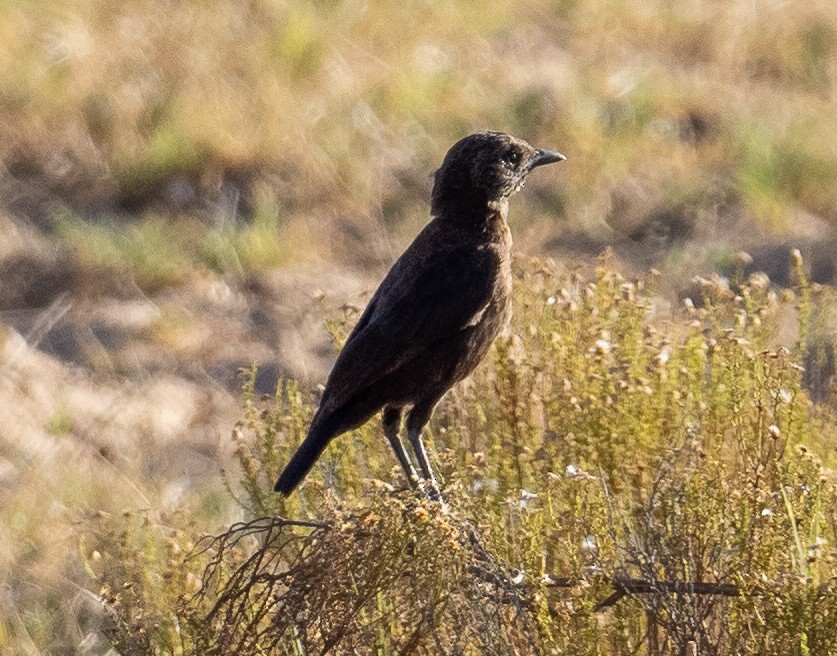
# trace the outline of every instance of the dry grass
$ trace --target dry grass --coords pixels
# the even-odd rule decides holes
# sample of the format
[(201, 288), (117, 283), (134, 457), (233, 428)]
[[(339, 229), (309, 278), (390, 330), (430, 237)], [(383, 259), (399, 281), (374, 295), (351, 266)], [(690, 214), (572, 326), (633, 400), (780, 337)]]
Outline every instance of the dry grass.
[[(19, 0), (0, 4), (0, 571), (0, 653), (106, 654), (115, 640), (121, 653), (206, 651), (242, 638), (241, 624), (224, 624), (209, 612), (224, 592), (241, 591), (232, 574), (265, 571), (245, 558), (261, 553), (282, 576), (258, 592), (268, 615), (254, 615), (248, 650), (273, 642), (292, 654), (322, 650), (331, 639), (336, 653), (680, 653), (695, 641), (701, 653), (813, 654), (834, 652), (834, 315), (828, 292), (805, 284), (788, 255), (791, 240), (812, 246), (811, 272), (819, 282), (834, 281), (833, 227), (837, 214), (837, 133), (833, 128), (837, 10), (829, 0), (594, 3), (502, 0), (483, 6), (451, 1), (382, 5), (360, 2), (138, 2)], [(379, 483), (398, 475), (377, 426), (365, 427), (328, 451), (302, 493), (283, 504), (268, 489), (303, 432), (331, 354), (318, 307), (357, 299), (358, 278), (375, 279), (425, 220), (431, 173), (450, 143), (473, 129), (504, 129), (569, 156), (560, 174), (533, 179), (511, 211), (520, 250), (591, 260), (609, 243), (616, 253), (601, 273), (561, 274), (550, 262), (520, 263), (515, 325), (472, 380), (455, 390), (436, 414), (431, 437), (455, 515), (447, 517)], [(596, 613), (615, 576), (724, 582), (739, 586), (740, 598), (638, 594)], [(328, 522), (330, 529), (281, 528), (279, 544), (250, 538), (185, 559), (202, 537), (239, 521), (275, 515)], [(669, 291), (709, 264), (726, 267), (733, 289), (709, 276), (689, 289), (696, 309), (671, 311)], [(263, 364), (234, 441), (226, 437), (241, 414), (231, 372), (255, 360)], [(469, 540), (464, 517), (475, 525), (502, 578), (524, 573), (520, 588), (491, 582), (472, 568), (486, 554)], [(751, 246), (758, 267), (795, 289), (779, 301), (734, 255)], [(629, 285), (612, 271), (640, 271), (660, 268), (658, 280)], [(263, 401), (278, 371), (304, 377)], [(580, 582), (569, 589), (547, 585), (544, 573)], [(339, 341), (347, 325), (331, 312), (328, 326)], [(224, 611), (260, 612), (245, 601)], [(428, 607), (412, 590), (427, 590)]]
[[(796, 232), (803, 216), (834, 224), (837, 159), (831, 126), (837, 17), (832, 3), (715, 2), (670, 4), (653, 0), (621, 4), (571, 3), (559, 8), (537, 0), (477, 9), (449, 1), (405, 7), (368, 7), (362, 3), (233, 3), (218, 0), (200, 5), (141, 3), (41, 3), (37, 14), (14, 2), (0, 10), (0, 72), (2, 181), (13, 211), (43, 217), (57, 203), (84, 213), (122, 214), (126, 208), (146, 216), (145, 234), (166, 229), (156, 214), (196, 213), (214, 223), (278, 212), (282, 223), (297, 225), (283, 240), (308, 235), (303, 251), (357, 260), (352, 251), (366, 239), (381, 247), (375, 235), (384, 221), (400, 235), (412, 234), (420, 224), (431, 172), (451, 141), (478, 127), (503, 129), (566, 152), (571, 160), (558, 181), (538, 180), (517, 233), (535, 245), (556, 239), (555, 218), (569, 218), (578, 243), (640, 242), (646, 250), (676, 245), (691, 236), (742, 241), (741, 229)], [(240, 266), (233, 256), (209, 257), (226, 272)], [(162, 234), (181, 245), (182, 222)], [(253, 263), (261, 268), (274, 261), (257, 254)], [(181, 280), (161, 273), (166, 285)]]

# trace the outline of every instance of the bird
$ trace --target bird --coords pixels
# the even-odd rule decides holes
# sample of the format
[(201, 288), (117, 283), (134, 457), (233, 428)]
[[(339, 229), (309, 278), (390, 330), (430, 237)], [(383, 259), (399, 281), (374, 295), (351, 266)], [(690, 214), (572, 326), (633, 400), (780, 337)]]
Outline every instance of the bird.
[[(511, 255), (512, 239), (507, 219), (509, 198), (524, 186), (527, 175), (535, 168), (567, 159), (561, 153), (536, 148), (522, 140), (501, 132), (483, 131), (464, 137), (451, 146), (434, 176), (431, 197), (431, 219), (389, 270), (354, 327), (333, 365), (305, 439), (279, 475), (274, 490), (288, 497), (334, 438), (363, 424), (382, 410), (383, 432), (411, 486), (425, 488), (429, 496), (438, 500), (440, 492), (421, 434), (442, 395), (472, 372), (511, 317)], [(420, 479), (399, 435), (405, 414), (406, 434), (421, 475)]]

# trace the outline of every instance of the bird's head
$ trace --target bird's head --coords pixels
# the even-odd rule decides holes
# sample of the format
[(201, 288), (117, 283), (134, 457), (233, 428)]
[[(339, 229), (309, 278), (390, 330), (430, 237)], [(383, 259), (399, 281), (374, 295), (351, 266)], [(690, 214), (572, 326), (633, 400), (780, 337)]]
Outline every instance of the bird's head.
[(486, 131), (473, 134), (460, 140), (449, 149), (441, 166), (435, 174), (432, 198), (432, 213), (437, 216), (446, 209), (484, 208), (490, 203), (502, 202), (521, 189), (529, 172), (536, 167), (555, 162), (563, 161), (565, 157), (557, 152), (537, 149), (522, 140), (503, 133)]

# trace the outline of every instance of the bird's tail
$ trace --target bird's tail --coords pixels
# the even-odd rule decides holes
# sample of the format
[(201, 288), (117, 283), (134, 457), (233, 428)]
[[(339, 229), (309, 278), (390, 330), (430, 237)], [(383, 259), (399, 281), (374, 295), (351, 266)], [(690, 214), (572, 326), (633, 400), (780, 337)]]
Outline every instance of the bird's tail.
[(308, 473), (313, 465), (327, 445), (333, 435), (330, 431), (325, 430), (321, 427), (312, 426), (306, 438), (285, 467), (274, 486), (274, 490), (286, 496), (290, 495), (296, 487)]

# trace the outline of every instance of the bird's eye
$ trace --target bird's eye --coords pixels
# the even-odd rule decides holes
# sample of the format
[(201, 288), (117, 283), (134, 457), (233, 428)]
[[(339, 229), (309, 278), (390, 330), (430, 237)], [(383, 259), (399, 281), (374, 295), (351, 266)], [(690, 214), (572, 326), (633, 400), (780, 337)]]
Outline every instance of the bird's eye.
[(520, 153), (516, 150), (510, 150), (504, 155), (502, 159), (509, 165), (514, 168), (516, 168), (520, 161)]

